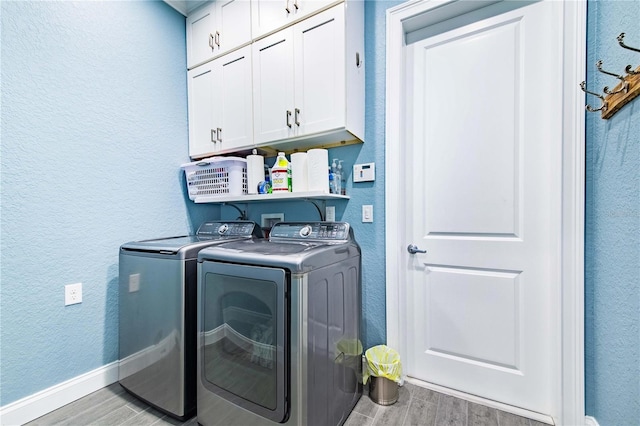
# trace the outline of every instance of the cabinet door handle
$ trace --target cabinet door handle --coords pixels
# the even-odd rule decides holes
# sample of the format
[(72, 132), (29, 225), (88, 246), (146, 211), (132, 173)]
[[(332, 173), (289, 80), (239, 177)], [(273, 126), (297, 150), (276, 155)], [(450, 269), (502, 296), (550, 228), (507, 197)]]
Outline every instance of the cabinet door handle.
[(297, 11), (299, 9), (298, 4), (298, 0), (294, 0), (294, 6)]
[(217, 128), (217, 140), (220, 142), (222, 142), (222, 136), (221, 138), (222, 130), (221, 128)]
[(356, 52), (356, 67), (359, 68), (362, 66), (363, 61), (361, 61), (359, 52)]
[(290, 129), (292, 126), (290, 122), (290, 120), (291, 114), (292, 114), (290, 110), (287, 110), (286, 113), (286, 124)]
[(210, 33), (209, 36), (209, 45), (211, 49), (214, 49), (215, 45), (214, 47), (215, 40), (214, 42), (214, 35)]
[(215, 129), (211, 129), (211, 142), (215, 143), (217, 138), (217, 133)]
[(300, 126), (299, 116), (300, 112), (300, 109), (296, 108), (295, 109), (295, 116), (294, 121), (297, 126)]
[(286, 4), (285, 9), (287, 13), (291, 13), (289, 6), (289, 0), (286, 0)]
[(216, 31), (215, 43), (218, 47), (219, 49), (220, 47), (220, 32), (218, 31)]

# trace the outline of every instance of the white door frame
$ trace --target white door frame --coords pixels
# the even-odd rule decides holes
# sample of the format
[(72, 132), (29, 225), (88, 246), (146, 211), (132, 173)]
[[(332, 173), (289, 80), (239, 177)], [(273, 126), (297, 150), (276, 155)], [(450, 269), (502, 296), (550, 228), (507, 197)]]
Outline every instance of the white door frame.
[[(584, 168), (585, 158), (584, 95), (579, 88), (579, 82), (585, 79), (586, 41), (586, 0), (564, 1), (563, 64), (563, 91), (562, 95), (563, 108), (562, 187), (562, 225), (560, 231), (560, 285), (553, 308), (558, 339), (553, 345), (556, 356), (554, 378), (553, 403), (555, 407), (554, 422), (560, 425), (581, 425), (585, 423), (584, 366), (584, 194), (585, 187)], [(386, 26), (386, 132), (385, 155), (386, 169), (400, 171), (404, 169), (405, 160), (410, 153), (405, 152), (403, 126), (405, 113), (403, 97), (405, 84), (404, 53), (406, 31), (416, 30), (417, 16), (427, 18), (421, 21), (433, 23), (475, 9), (496, 1), (412, 0), (387, 10)], [(386, 267), (386, 320), (388, 345), (406, 353), (406, 332), (409, 328), (402, 314), (406, 309), (402, 286), (406, 281), (405, 237), (404, 186), (402, 173), (387, 173), (385, 179)]]

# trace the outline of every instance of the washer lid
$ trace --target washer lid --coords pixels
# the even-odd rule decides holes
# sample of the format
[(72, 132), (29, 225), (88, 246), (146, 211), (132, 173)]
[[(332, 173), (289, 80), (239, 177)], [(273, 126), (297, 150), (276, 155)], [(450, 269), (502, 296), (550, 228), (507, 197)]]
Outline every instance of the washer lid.
[(125, 251), (135, 251), (170, 255), (182, 252), (195, 250), (196, 252), (205, 247), (215, 244), (243, 239), (248, 239), (253, 236), (257, 237), (261, 236), (260, 228), (253, 222), (249, 221), (233, 221), (229, 222), (206, 222), (201, 225), (198, 230), (197, 235), (193, 236), (183, 236), (169, 237), (137, 241), (130, 242), (122, 245), (121, 249)]
[(342, 261), (360, 255), (360, 249), (355, 241), (325, 242), (311, 241), (307, 242), (291, 241), (244, 240), (227, 243), (206, 248), (198, 253), (198, 262), (209, 261), (218, 261), (250, 265), (275, 267), (287, 269), (294, 273), (303, 273)]
[[(131, 250), (168, 253), (175, 253), (185, 247), (200, 243), (209, 243), (221, 240), (221, 237), (215, 237), (211, 236), (207, 237), (191, 236), (179, 236), (175, 237), (163, 238), (129, 242), (121, 246), (126, 250)], [(224, 240), (229, 242), (229, 239)]]

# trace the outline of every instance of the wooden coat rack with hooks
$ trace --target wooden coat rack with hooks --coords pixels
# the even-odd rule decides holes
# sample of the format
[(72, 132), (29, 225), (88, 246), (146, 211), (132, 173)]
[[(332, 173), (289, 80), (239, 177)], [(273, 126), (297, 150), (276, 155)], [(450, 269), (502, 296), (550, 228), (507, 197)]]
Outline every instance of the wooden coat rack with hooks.
[[(587, 90), (585, 80), (580, 85), (581, 89), (586, 93), (594, 96), (600, 99), (601, 104), (597, 109), (588, 104), (586, 106), (586, 110), (590, 112), (601, 111), (601, 115), (603, 119), (609, 119), (618, 111), (627, 104), (640, 95), (640, 65), (634, 71), (631, 65), (627, 65), (624, 75), (617, 74), (603, 69), (603, 62), (600, 60), (595, 64), (598, 71), (604, 74), (612, 76), (619, 80), (618, 84), (611, 90), (607, 85), (603, 89), (603, 94), (598, 93)], [(624, 42), (625, 33), (621, 33), (617, 38), (619, 45), (624, 48), (630, 50), (640, 53), (640, 49), (626, 45)]]

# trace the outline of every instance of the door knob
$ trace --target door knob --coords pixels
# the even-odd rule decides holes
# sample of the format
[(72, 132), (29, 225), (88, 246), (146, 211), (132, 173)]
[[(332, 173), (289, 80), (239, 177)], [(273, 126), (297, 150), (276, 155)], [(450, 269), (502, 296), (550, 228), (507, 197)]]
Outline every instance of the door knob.
[(428, 251), (424, 250), (420, 250), (416, 245), (410, 244), (409, 246), (408, 244), (407, 251), (411, 254), (421, 253), (425, 253)]

